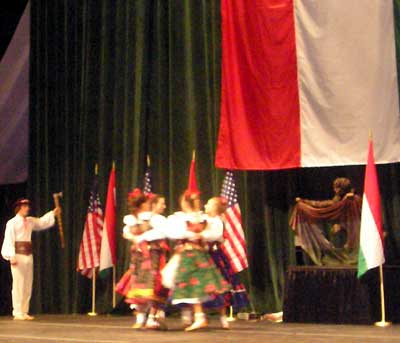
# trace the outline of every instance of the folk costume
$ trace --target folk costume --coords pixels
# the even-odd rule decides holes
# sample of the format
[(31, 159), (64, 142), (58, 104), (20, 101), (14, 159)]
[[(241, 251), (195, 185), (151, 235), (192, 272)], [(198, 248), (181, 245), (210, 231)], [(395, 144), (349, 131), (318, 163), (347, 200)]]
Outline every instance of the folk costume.
[(210, 308), (214, 307), (215, 308), (222, 306), (226, 307), (231, 306), (236, 310), (245, 307), (249, 305), (249, 299), (245, 287), (241, 282), (238, 274), (235, 273), (228, 258), (221, 248), (221, 245), (223, 241), (223, 236), (224, 224), (220, 216), (211, 217), (207, 216), (207, 228), (203, 233), (203, 238), (208, 244), (209, 252), (215, 264), (216, 265), (226, 281), (232, 286), (231, 290), (223, 295), (223, 301), (217, 298), (205, 304), (205, 307)]
[[(32, 244), (31, 239), (32, 231), (41, 231), (52, 227), (55, 223), (54, 211), (51, 211), (39, 218), (31, 217), (25, 217), (17, 213), (14, 217), (7, 222), (4, 239), (1, 251), (3, 258), (11, 262), (16, 262), (16, 264), (11, 263), (12, 283), (12, 293), (13, 315), (15, 320), (30, 320), (34, 318), (28, 315), (29, 305), (32, 291), (33, 275), (33, 265)], [(30, 205), (30, 200), (24, 199), (16, 203), (16, 206), (26, 205)]]
[[(172, 285), (171, 290), (171, 303), (175, 305), (195, 305), (204, 303), (212, 298), (229, 290), (229, 286), (220, 273), (212, 260), (202, 239), (201, 235), (206, 226), (205, 215), (200, 212), (186, 213), (178, 212), (168, 218), (168, 235), (170, 239), (176, 239), (175, 253), (162, 273), (164, 286), (167, 284)], [(196, 313), (194, 326), (198, 322), (205, 322), (204, 313)], [(190, 330), (189, 326), (186, 330)]]
[[(123, 237), (133, 242), (131, 249), (131, 262), (129, 270), (123, 276), (116, 286), (116, 290), (125, 296), (125, 301), (138, 309), (137, 326), (143, 325), (146, 319), (144, 314), (150, 306), (158, 306), (165, 303), (168, 295), (168, 290), (162, 286), (160, 272), (166, 263), (166, 254), (168, 250), (168, 246), (165, 241), (165, 236), (162, 228), (166, 221), (165, 217), (148, 212), (142, 212), (136, 217), (132, 215), (128, 215), (124, 217), (125, 226), (123, 230)], [(152, 325), (155, 323), (147, 323)]]

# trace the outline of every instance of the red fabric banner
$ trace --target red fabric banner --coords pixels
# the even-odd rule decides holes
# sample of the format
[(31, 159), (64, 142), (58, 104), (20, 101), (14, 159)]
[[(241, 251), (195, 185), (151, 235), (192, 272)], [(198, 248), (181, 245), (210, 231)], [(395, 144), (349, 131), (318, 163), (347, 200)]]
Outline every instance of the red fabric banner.
[[(369, 140), (368, 156), (365, 174), (364, 185), (364, 194), (367, 201), (373, 217), (375, 224), (377, 230), (382, 241), (382, 245), (384, 244), (384, 240), (381, 210), (381, 206), (379, 186), (377, 172), (374, 155), (374, 145), (371, 137)], [(370, 222), (367, 226), (371, 226)]]
[(230, 169), (265, 170), (300, 167), (300, 121), (293, 7), (293, 0), (221, 0), (222, 28), (222, 70), (221, 115), (216, 160), (216, 167)]
[(109, 178), (106, 204), (104, 221), (105, 225), (103, 227), (103, 234), (108, 234), (108, 239), (109, 247), (103, 247), (110, 250), (111, 258), (112, 265), (116, 265), (117, 260), (116, 255), (116, 240), (115, 236), (116, 226), (116, 171), (113, 165)]
[(191, 162), (189, 174), (188, 185), (187, 191), (195, 193), (199, 193), (198, 186), (197, 187), (196, 168), (196, 163), (194, 157)]

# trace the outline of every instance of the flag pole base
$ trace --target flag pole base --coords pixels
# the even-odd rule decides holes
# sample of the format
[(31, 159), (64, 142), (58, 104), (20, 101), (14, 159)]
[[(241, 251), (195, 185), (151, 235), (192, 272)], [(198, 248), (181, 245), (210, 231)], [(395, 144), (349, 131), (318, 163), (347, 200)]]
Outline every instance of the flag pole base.
[(378, 327), (387, 327), (392, 325), (392, 323), (391, 322), (383, 321), (378, 321), (380, 322), (375, 322), (374, 325)]
[(97, 313), (95, 312), (90, 312), (89, 311), (88, 316), (97, 316)]

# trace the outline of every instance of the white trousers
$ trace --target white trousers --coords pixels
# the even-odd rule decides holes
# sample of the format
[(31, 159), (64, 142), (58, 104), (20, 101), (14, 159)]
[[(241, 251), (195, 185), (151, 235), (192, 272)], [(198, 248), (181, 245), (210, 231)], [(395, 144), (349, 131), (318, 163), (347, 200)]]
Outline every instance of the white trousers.
[(13, 280), (12, 287), (13, 316), (17, 316), (21, 315), (28, 314), (29, 310), (29, 305), (32, 291), (33, 273), (33, 256), (31, 255), (28, 256), (20, 254), (15, 255), (17, 263), (16, 265), (11, 265), (11, 271)]

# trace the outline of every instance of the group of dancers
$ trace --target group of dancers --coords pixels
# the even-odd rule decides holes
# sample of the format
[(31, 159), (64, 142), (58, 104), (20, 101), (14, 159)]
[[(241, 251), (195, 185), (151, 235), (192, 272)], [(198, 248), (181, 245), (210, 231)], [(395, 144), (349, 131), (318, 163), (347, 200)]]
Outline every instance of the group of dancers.
[(208, 324), (205, 312), (208, 308), (220, 311), (220, 321), (223, 329), (230, 329), (226, 314), (228, 305), (237, 309), (247, 306), (249, 301), (244, 287), (241, 283), (239, 277), (233, 270), (227, 257), (221, 248), (224, 228), (223, 214), (227, 206), (227, 199), (220, 197), (214, 197), (208, 200), (202, 212), (199, 191), (186, 190), (179, 199), (180, 210), (167, 217), (162, 216), (166, 208), (165, 197), (150, 193), (143, 193), (140, 189), (136, 189), (128, 195), (128, 206), (130, 213), (124, 217), (123, 237), (131, 243), (131, 257), (130, 266), (116, 286), (116, 291), (123, 295), (126, 301), (135, 312), (136, 318), (135, 329), (166, 329), (165, 318), (166, 305), (170, 304), (180, 307), (181, 317), (185, 331), (191, 331), (206, 327)]

